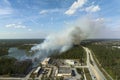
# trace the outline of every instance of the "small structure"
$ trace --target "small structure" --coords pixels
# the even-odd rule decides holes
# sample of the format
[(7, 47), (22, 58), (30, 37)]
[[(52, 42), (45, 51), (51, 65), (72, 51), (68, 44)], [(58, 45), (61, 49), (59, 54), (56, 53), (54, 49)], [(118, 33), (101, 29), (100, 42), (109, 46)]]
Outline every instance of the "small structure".
[(41, 62), (42, 66), (44, 66), (48, 65), (50, 58), (46, 58)]
[(66, 76), (71, 76), (71, 68), (69, 67), (59, 67), (57, 72), (57, 76), (63, 76), (61, 77)]
[(34, 76), (37, 77), (39, 73), (39, 72), (41, 69), (40, 65), (38, 68), (37, 66), (37, 68), (33, 73)]
[(74, 60), (65, 60), (65, 64), (66, 63), (70, 65), (75, 65), (75, 64)]

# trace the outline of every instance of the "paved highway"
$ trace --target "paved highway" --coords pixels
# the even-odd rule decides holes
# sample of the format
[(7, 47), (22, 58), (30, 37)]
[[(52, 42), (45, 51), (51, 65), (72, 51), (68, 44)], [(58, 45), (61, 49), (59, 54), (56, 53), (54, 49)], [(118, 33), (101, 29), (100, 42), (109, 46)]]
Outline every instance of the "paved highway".
[(87, 61), (86, 61), (88, 68), (90, 72), (90, 74), (92, 78), (92, 80), (107, 80), (103, 74), (99, 69), (96, 64), (94, 60), (90, 50), (88, 48), (84, 47), (83, 47), (85, 50), (87, 54)]

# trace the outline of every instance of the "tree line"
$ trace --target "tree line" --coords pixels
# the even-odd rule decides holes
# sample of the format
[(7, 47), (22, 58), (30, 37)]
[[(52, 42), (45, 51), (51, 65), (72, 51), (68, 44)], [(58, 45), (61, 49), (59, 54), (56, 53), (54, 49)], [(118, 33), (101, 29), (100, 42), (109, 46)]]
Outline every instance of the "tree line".
[(57, 52), (49, 57), (52, 57), (50, 58), (59, 59), (80, 59), (81, 64), (82, 63), (85, 63), (86, 55), (86, 54), (83, 48), (81, 47), (83, 46), (78, 45), (80, 46), (75, 46), (68, 50), (68, 51), (61, 53), (57, 53)]
[(4, 56), (5, 57), (0, 57), (0, 75), (4, 75), (13, 76), (22, 76), (20, 77), (24, 76), (31, 70), (32, 66), (32, 61), (30, 60), (19, 61), (12, 57)]

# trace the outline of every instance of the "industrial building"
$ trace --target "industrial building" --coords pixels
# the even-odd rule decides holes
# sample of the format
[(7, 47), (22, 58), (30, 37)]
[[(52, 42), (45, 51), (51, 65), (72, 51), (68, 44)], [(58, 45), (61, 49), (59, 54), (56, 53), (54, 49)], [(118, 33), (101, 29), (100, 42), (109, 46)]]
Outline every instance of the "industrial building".
[(65, 60), (65, 64), (66, 63), (70, 65), (75, 65), (75, 64), (74, 60)]
[(57, 72), (57, 76), (71, 76), (71, 72), (72, 72), (70, 67), (59, 67)]

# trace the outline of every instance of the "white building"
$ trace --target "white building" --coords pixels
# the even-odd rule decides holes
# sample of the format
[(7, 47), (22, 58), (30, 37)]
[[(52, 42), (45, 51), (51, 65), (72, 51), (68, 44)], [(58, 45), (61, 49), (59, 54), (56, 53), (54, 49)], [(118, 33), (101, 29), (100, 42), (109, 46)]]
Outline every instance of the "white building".
[(35, 76), (36, 78), (38, 76), (39, 72), (41, 69), (40, 65), (38, 68), (37, 66), (37, 68), (33, 73)]
[(70, 65), (75, 65), (75, 64), (74, 60), (65, 60), (65, 64), (66, 63)]
[(42, 66), (44, 66), (48, 65), (50, 58), (46, 58), (41, 62)]

